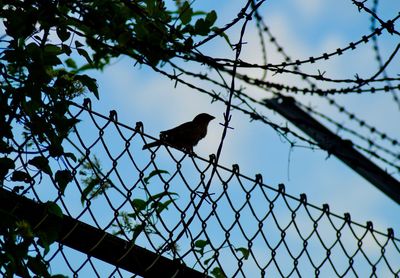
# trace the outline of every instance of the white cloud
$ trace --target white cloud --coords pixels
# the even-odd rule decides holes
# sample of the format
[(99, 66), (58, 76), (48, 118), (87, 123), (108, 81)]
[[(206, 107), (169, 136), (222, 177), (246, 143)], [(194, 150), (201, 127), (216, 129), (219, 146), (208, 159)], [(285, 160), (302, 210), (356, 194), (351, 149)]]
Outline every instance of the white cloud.
[(315, 17), (321, 12), (324, 6), (324, 2), (320, 0), (295, 0), (293, 1), (294, 5), (298, 8), (298, 10), (304, 18), (312, 20)]

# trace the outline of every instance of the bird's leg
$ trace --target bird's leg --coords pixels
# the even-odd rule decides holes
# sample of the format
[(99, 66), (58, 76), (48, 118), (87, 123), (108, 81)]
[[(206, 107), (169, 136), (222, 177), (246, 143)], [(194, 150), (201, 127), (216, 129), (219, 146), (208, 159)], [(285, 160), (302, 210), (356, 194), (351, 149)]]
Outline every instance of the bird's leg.
[(189, 155), (189, 157), (192, 157), (196, 155), (197, 154), (193, 151), (193, 147), (187, 147), (189, 148), (185, 148), (185, 150)]

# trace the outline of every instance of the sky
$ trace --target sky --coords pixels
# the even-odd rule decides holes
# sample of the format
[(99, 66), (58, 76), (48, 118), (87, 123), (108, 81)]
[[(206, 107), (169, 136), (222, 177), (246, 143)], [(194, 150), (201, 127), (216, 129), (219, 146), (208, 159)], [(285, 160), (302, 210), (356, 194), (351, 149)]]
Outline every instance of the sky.
[[(388, 227), (399, 227), (395, 217), (399, 209), (398, 205), (333, 156), (328, 157), (327, 152), (298, 148), (291, 149), (270, 127), (257, 122), (250, 122), (248, 117), (234, 110), (231, 125), (233, 129), (228, 131), (221, 159), (223, 165), (239, 164), (242, 172), (250, 176), (259, 173), (263, 173), (264, 181), (273, 186), (283, 182), (287, 187), (287, 193), (297, 195), (304, 192), (308, 195), (309, 201), (317, 205), (328, 203), (337, 213), (349, 212), (361, 223), (372, 219), (383, 231)], [(175, 87), (175, 82), (163, 77), (144, 66), (134, 66), (134, 61), (124, 57), (117, 60), (102, 73), (96, 73), (100, 91), (101, 99), (93, 103), (94, 109), (107, 115), (109, 110), (117, 110), (119, 121), (133, 126), (136, 121), (143, 121), (145, 132), (157, 137), (159, 131), (168, 129), (181, 123), (190, 120), (199, 113), (206, 112), (214, 115), (217, 119), (211, 123), (209, 134), (196, 148), (196, 153), (207, 158), (210, 153), (215, 153), (221, 136), (224, 106), (219, 103), (210, 103), (210, 98), (180, 84)], [(361, 12), (349, 1), (339, 1), (297, 0), (295, 1), (266, 1), (260, 11), (277, 40), (294, 60), (317, 56), (343, 47), (369, 33), (370, 20), (368, 16)], [(397, 139), (400, 127), (396, 123), (398, 109), (387, 92), (360, 96), (353, 94), (336, 96), (335, 100), (360, 118)], [(326, 76), (334, 78), (353, 78), (357, 72), (361, 76), (369, 76), (377, 70), (370, 42), (341, 57), (337, 57), (326, 62), (304, 67), (306, 72), (317, 73), (317, 68), (326, 71)], [(204, 10), (215, 9), (219, 15), (217, 24), (224, 25), (238, 13), (242, 4), (241, 1), (219, 1), (217, 6), (211, 1), (196, 1), (194, 6)], [(297, 94), (296, 98), (339, 121), (350, 126), (355, 123), (350, 122), (325, 100), (317, 97), (306, 97)], [(242, 56), (244, 61), (261, 61), (257, 35), (254, 26), (250, 24), (246, 33)], [(233, 58), (234, 52), (229, 50), (221, 39), (214, 44), (201, 50), (211, 56)], [(382, 52), (387, 56), (394, 46), (395, 37), (384, 34), (380, 40)], [(302, 84), (293, 76), (273, 76), (269, 73), (267, 80), (279, 81), (285, 84)], [(385, 18), (395, 17), (398, 5), (392, 3), (379, 6)], [(267, 41), (268, 61), (278, 63), (284, 60)], [(247, 86), (246, 92), (260, 99), (271, 96)], [(267, 115), (284, 126), (286, 120), (267, 110)], [(232, 36), (238, 35), (234, 29)], [(332, 87), (336, 84), (323, 84)], [(395, 71), (396, 65), (389, 69)], [(254, 76), (260, 76), (258, 71)], [(200, 71), (208, 70), (203, 67)]]
[[(276, 189), (283, 182), (287, 194), (298, 197), (302, 193), (306, 193), (308, 202), (319, 207), (329, 203), (330, 211), (339, 215), (349, 212), (353, 221), (363, 224), (372, 220), (375, 229), (386, 233), (387, 228), (393, 227), (397, 236), (400, 229), (398, 218), (400, 206), (339, 160), (323, 151), (300, 147), (294, 148), (270, 127), (257, 121), (253, 121), (238, 111), (232, 111), (232, 118), (219, 163), (231, 169), (231, 164), (239, 164), (241, 174), (252, 177), (259, 173), (263, 175), (263, 182)], [(93, 99), (92, 109), (105, 115), (111, 110), (117, 110), (119, 122), (134, 127), (137, 121), (143, 122), (146, 133), (158, 138), (159, 132), (190, 120), (203, 111), (213, 115), (217, 118), (210, 124), (208, 135), (195, 149), (196, 154), (205, 158), (216, 151), (221, 137), (223, 117), (225, 106), (217, 102), (211, 103), (210, 97), (159, 75), (147, 67), (138, 65), (126, 56), (116, 60), (101, 73), (93, 73), (97, 79), (101, 97), (99, 101)], [(333, 52), (361, 39), (363, 35), (370, 35), (370, 17), (352, 4), (350, 0), (270, 0), (263, 3), (260, 12), (275, 38), (293, 60), (302, 60)], [(334, 100), (348, 111), (392, 138), (398, 139), (400, 132), (398, 121), (399, 106), (395, 104), (391, 93), (380, 92), (373, 94), (366, 93), (361, 95), (352, 94), (331, 96)], [(356, 74), (365, 78), (373, 75), (378, 69), (371, 41), (332, 59), (302, 66), (300, 70), (312, 74), (325, 71), (325, 77), (340, 79), (353, 78)], [(380, 142), (378, 135), (364, 128), (329, 104), (325, 98), (296, 94), (295, 99), (357, 131), (376, 142)], [(194, 1), (193, 7), (207, 11), (215, 9), (219, 15), (217, 25), (222, 26), (229, 22), (239, 13), (244, 1), (211, 1)], [(241, 60), (254, 63), (263, 64), (255, 23), (250, 22), (245, 34)], [(221, 38), (201, 48), (202, 53), (214, 57), (233, 59), (235, 54)], [(383, 58), (387, 58), (398, 42), (397, 36), (383, 32), (378, 41)], [(386, 20), (395, 17), (400, 9), (400, 3), (386, 1), (379, 4), (378, 14)], [(266, 80), (304, 87), (308, 85), (294, 75), (277, 75), (267, 72)], [(285, 60), (271, 43), (266, 39), (267, 63), (278, 64)], [(263, 99), (272, 95), (237, 80), (237, 86), (243, 86), (246, 93), (257, 99)], [(297, 132), (303, 134), (274, 112), (258, 107), (271, 121), (283, 126), (287, 124)], [(181, 61), (180, 65), (197, 72), (208, 73), (208, 68)], [(194, 82), (202, 88), (216, 91), (226, 96), (226, 92), (217, 87), (194, 79)], [(387, 69), (389, 76), (397, 76), (399, 60), (398, 56)], [(239, 26), (227, 31), (233, 43), (238, 40)], [(238, 71), (259, 78), (263, 73), (258, 70), (241, 69)], [(159, 162), (166, 169), (173, 168), (166, 159), (159, 157)], [(339, 85), (333, 83), (318, 84), (323, 88), (334, 88)], [(290, 216), (288, 211), (278, 211), (282, 218)], [(399, 153), (399, 147), (386, 144), (394, 152)], [(346, 132), (338, 131), (346, 139), (353, 139)], [(243, 195), (238, 188), (235, 196), (240, 199)], [(296, 142), (303, 146), (308, 146), (297, 138)], [(331, 131), (337, 132), (334, 126), (330, 125)], [(398, 171), (393, 177), (400, 179)], [(372, 6), (372, 1), (367, 1), (368, 6)], [(382, 168), (387, 166), (377, 161)]]
[[(249, 117), (238, 111), (232, 111), (232, 117), (220, 160), (220, 164), (230, 169), (233, 164), (238, 164), (242, 174), (251, 178), (260, 173), (265, 184), (277, 189), (279, 184), (284, 184), (286, 193), (297, 197), (304, 192), (307, 196), (307, 201), (319, 207), (328, 203), (331, 212), (340, 215), (349, 212), (353, 221), (363, 224), (372, 220), (375, 229), (386, 233), (387, 228), (394, 228), (396, 237), (400, 229), (399, 216), (400, 206), (339, 160), (323, 151), (302, 147), (293, 147), (269, 126), (256, 121), (250, 121)], [(92, 109), (107, 116), (110, 110), (117, 111), (118, 121), (132, 127), (139, 121), (144, 123), (144, 132), (157, 138), (160, 131), (169, 129), (192, 119), (198, 114), (204, 112), (214, 115), (216, 119), (210, 123), (207, 137), (201, 141), (195, 149), (196, 154), (205, 158), (216, 152), (221, 138), (223, 117), (226, 108), (221, 102), (211, 102), (210, 97), (158, 74), (148, 67), (139, 65), (127, 57), (120, 57), (112, 62), (103, 72), (92, 72), (99, 85), (100, 100), (92, 99)], [(359, 12), (351, 0), (266, 0), (259, 11), (276, 40), (293, 60), (302, 60), (333, 52), (361, 39), (363, 35), (370, 35), (370, 17), (363, 11)], [(331, 96), (334, 100), (359, 118), (393, 138), (400, 139), (399, 106), (395, 104), (390, 93), (379, 92), (359, 95), (353, 94)], [(325, 76), (339, 79), (372, 76), (378, 69), (371, 41), (332, 59), (302, 66), (300, 70), (312, 74), (325, 71)], [(294, 98), (306, 105), (311, 105), (314, 109), (363, 134), (375, 142), (380, 142), (379, 136), (362, 127), (334, 107), (324, 98), (296, 94)], [(192, 1), (194, 9), (208, 11), (215, 9), (218, 15), (217, 26), (223, 26), (236, 17), (245, 1), (219, 0)], [(263, 64), (259, 40), (255, 25), (252, 20), (247, 27), (240, 59), (247, 62)], [(200, 49), (202, 53), (212, 57), (233, 59), (235, 54), (221, 37)], [(387, 20), (396, 16), (400, 10), (400, 1), (379, 1), (378, 14)], [(383, 57), (387, 58), (399, 41), (397, 37), (384, 31), (379, 38), (379, 45)], [(275, 75), (267, 71), (266, 80), (306, 88), (307, 83), (292, 75)], [(130, 144), (136, 159), (144, 166), (149, 161), (150, 153), (141, 151), (143, 141), (134, 139)], [(271, 98), (272, 94), (236, 80), (236, 87), (243, 86), (244, 92), (258, 99)], [(268, 63), (279, 64), (285, 60), (267, 38), (266, 43)], [(274, 112), (257, 107), (271, 121), (282, 126), (287, 125), (300, 134), (296, 128)], [(106, 136), (111, 149), (120, 150), (126, 146), (117, 134), (108, 132)], [(92, 209), (97, 212), (101, 223), (113, 218), (101, 203), (92, 205)], [(172, 171), (175, 166), (162, 150), (156, 159), (159, 166)], [(83, 210), (76, 189), (67, 189), (66, 196), (77, 193), (70, 210), (77, 215)], [(227, 92), (216, 86), (199, 80), (187, 79), (204, 89), (213, 90), (227, 97)], [(125, 180), (135, 179), (135, 175), (121, 158), (118, 168)], [(276, 213), (284, 224), (291, 215), (283, 203), (277, 203)], [(213, 74), (204, 66), (178, 61), (181, 65), (192, 71)], [(244, 200), (243, 190), (233, 181), (232, 197), (239, 203)], [(81, 131), (88, 142), (98, 136), (83, 122)], [(399, 61), (397, 56), (387, 70), (389, 76), (397, 76)], [(254, 208), (265, 214), (263, 199), (253, 195)], [(227, 32), (232, 42), (237, 42), (241, 24)], [(104, 164), (105, 170), (111, 163), (100, 147), (96, 154)], [(242, 73), (261, 78), (263, 71), (250, 69), (238, 69)], [(303, 211), (298, 218), (304, 219), (304, 230), (311, 226)], [(228, 223), (233, 215), (221, 209), (220, 213)], [(336, 83), (318, 84), (323, 88), (336, 88)], [(399, 154), (400, 148), (386, 143), (386, 147)], [(346, 139), (354, 139), (348, 133), (338, 131)], [(292, 233), (287, 240), (295, 244), (296, 240)], [(223, 199), (220, 207), (228, 206), (228, 200)], [(278, 240), (277, 235), (271, 235), (270, 241)], [(323, 223), (320, 230), (329, 234)], [(298, 145), (307, 146), (307, 144), (296, 139)], [(178, 189), (182, 199), (185, 194), (182, 189)], [(254, 250), (255, 254), (262, 254), (263, 250)], [(398, 172), (393, 175), (398, 181), (400, 177)], [(337, 132), (334, 126), (328, 125), (332, 131)], [(221, 189), (215, 186), (214, 190), (217, 194)], [(221, 235), (216, 235), (216, 241), (222, 239)], [(253, 264), (252, 268), (257, 274), (257, 267)], [(249, 224), (248, 233), (254, 232)], [(371, 6), (373, 1), (369, 0), (366, 5)], [(380, 162), (375, 162), (382, 167), (387, 167)]]

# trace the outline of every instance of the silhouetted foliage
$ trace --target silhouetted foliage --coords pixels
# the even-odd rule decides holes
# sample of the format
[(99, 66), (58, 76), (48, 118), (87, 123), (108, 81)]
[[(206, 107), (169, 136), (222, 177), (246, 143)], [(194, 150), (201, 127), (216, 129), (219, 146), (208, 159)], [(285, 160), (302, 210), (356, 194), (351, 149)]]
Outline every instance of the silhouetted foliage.
[[(218, 30), (212, 27), (217, 17), (215, 12), (205, 13), (194, 22), (193, 17), (195, 13), (188, 3), (177, 1), (177, 10), (167, 10), (164, 1), (154, 0), (132, 1), (121, 0), (115, 1), (70, 1), (48, 0), (24, 1), (2, 1), (0, 13), (5, 29), (5, 34), (1, 34), (0, 74), (0, 179), (3, 185), (5, 179), (19, 183), (14, 189), (17, 193), (25, 188), (20, 183), (30, 184), (32, 177), (26, 172), (16, 168), (16, 163), (8, 155), (23, 151), (15, 148), (14, 139), (24, 137), (24, 151), (38, 154), (27, 163), (37, 170), (38, 175), (46, 174), (57, 183), (62, 195), (72, 178), (71, 172), (65, 169), (57, 170), (52, 165), (51, 161), (66, 158), (76, 160), (75, 155), (64, 151), (63, 143), (79, 120), (68, 116), (67, 112), (73, 99), (89, 92), (99, 99), (98, 87), (95, 79), (84, 73), (88, 69), (102, 70), (109, 62), (111, 58), (126, 54), (140, 63), (155, 65), (165, 62), (178, 54), (183, 54), (193, 49), (194, 36), (204, 36)], [(43, 264), (40, 252), (36, 257), (28, 256), (28, 248), (34, 238), (38, 239), (46, 249), (52, 241), (47, 237), (57, 231), (47, 231), (40, 235), (32, 232), (29, 223), (7, 216), (8, 221), (2, 221), (0, 267), (6, 269), (9, 275), (16, 273), (26, 277), (29, 273), (48, 277), (47, 266)], [(82, 201), (98, 187), (98, 180), (92, 179), (83, 193)]]

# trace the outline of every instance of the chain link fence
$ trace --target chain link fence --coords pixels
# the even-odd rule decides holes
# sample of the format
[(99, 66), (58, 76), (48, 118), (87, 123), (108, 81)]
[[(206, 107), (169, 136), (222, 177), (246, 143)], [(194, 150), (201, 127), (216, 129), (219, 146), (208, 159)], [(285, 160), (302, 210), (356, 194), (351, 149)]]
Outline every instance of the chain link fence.
[[(13, 159), (19, 172), (28, 174), (23, 182), (16, 182), (10, 173), (2, 188), (40, 203), (54, 201), (60, 206), (65, 217), (84, 223), (105, 235), (85, 253), (77, 251), (83, 244), (95, 238), (89, 231), (79, 244), (72, 244), (59, 240), (59, 244), (52, 245), (46, 259), (53, 273), (61, 273), (70, 277), (150, 277), (151, 265), (142, 271), (135, 272), (118, 264), (105, 263), (107, 256), (120, 262), (133, 247), (140, 247), (154, 255), (154, 266), (160, 258), (167, 258), (166, 267), (173, 267), (174, 263), (196, 271), (200, 276), (231, 277), (400, 277), (400, 242), (391, 228), (386, 232), (376, 231), (371, 222), (361, 225), (352, 221), (350, 214), (340, 216), (332, 212), (327, 204), (320, 207), (310, 204), (305, 194), (295, 197), (285, 193), (285, 185), (271, 186), (266, 184), (261, 175), (247, 176), (241, 173), (238, 164), (228, 168), (216, 164), (213, 156), (206, 158), (186, 154), (170, 147), (161, 146), (150, 150), (142, 150), (142, 145), (154, 139), (143, 133), (143, 125), (138, 122), (134, 128), (118, 122), (117, 115), (113, 110), (108, 117), (92, 111), (90, 101), (86, 100), (83, 105), (72, 105), (70, 111), (71, 118), (80, 120), (63, 147), (71, 153), (59, 160), (49, 159), (52, 169), (69, 170), (72, 175), (67, 185), (59, 178), (47, 173), (45, 167), (38, 170), (32, 162), (32, 158), (47, 155), (33, 138), (14, 140), (15, 155)], [(127, 252), (120, 254), (117, 245), (108, 245), (103, 257), (97, 256), (95, 251), (111, 234), (118, 238)], [(63, 231), (65, 239), (77, 227), (72, 225), (71, 231)], [(211, 172), (215, 169), (215, 174), (210, 181)], [(206, 184), (211, 184), (205, 195)]]

